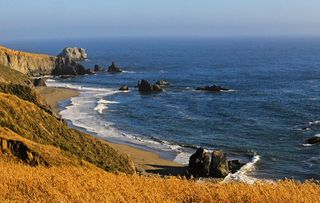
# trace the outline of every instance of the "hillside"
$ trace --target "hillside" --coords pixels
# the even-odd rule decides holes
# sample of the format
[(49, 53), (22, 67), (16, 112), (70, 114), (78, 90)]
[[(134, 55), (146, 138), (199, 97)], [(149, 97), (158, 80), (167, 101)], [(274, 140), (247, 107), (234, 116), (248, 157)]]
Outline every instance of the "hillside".
[[(126, 155), (122, 155), (112, 148), (105, 142), (68, 127), (66, 123), (52, 114), (51, 109), (44, 100), (34, 88), (29, 78), (19, 72), (4, 66), (0, 65), (0, 125), (2, 136), (4, 132), (10, 131), (6, 137), (13, 138), (20, 136), (24, 138), (23, 143), (30, 142), (49, 146), (53, 146), (62, 150), (65, 155), (78, 157), (77, 159), (89, 162), (107, 171), (114, 172), (122, 172), (131, 174), (135, 171), (133, 164)], [(50, 162), (50, 160), (45, 161)]]

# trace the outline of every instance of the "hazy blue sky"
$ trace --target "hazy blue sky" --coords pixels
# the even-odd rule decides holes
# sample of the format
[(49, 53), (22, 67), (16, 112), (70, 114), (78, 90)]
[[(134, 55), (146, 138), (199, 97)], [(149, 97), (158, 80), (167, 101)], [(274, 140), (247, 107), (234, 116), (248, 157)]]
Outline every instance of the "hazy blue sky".
[(320, 36), (320, 0), (0, 0), (0, 39), (43, 38), (88, 37), (130, 36), (216, 36), (261, 35), (265, 36), (280, 35), (311, 35)]

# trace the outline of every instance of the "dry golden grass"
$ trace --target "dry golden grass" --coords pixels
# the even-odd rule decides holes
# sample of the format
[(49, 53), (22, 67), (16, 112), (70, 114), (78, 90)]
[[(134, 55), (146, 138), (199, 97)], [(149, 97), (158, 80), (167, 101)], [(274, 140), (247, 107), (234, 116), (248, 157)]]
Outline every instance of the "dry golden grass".
[(43, 58), (56, 58), (45, 54), (32, 53), (19, 51), (7, 48), (3, 46), (0, 46), (0, 52), (1, 52), (11, 55), (22, 56), (31, 57), (36, 58), (34, 57)]
[(254, 185), (248, 185), (241, 183), (223, 184), (219, 183), (197, 182), (172, 177), (170, 178), (148, 177), (133, 175), (133, 176), (121, 174), (117, 175), (106, 172), (96, 168), (70, 167), (34, 168), (24, 165), (4, 162), (0, 162), (0, 202), (7, 201), (14, 201), (23, 202), (27, 201), (38, 202), (253, 202), (257, 203), (262, 202), (319, 202), (320, 187), (319, 184), (308, 182), (302, 184), (291, 181), (282, 181), (275, 184), (263, 183), (258, 183)]

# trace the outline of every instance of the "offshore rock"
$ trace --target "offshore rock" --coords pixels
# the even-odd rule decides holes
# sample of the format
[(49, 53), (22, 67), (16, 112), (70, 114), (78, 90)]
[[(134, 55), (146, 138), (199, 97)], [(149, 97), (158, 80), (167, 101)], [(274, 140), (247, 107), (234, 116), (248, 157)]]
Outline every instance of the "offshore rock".
[(99, 65), (97, 63), (94, 67), (94, 72), (99, 72), (103, 71), (103, 68)]
[(306, 140), (306, 143), (309, 144), (320, 144), (320, 137), (316, 136), (312, 137)]
[(87, 69), (82, 65), (68, 58), (63, 58), (59, 57), (61, 58), (57, 58), (56, 62), (55, 67), (51, 73), (53, 75), (80, 75), (91, 74), (93, 73), (89, 70), (91, 69)]
[(124, 85), (120, 87), (119, 90), (122, 91), (128, 91), (129, 89), (130, 88), (126, 85)]
[(68, 58), (75, 61), (81, 61), (87, 59), (87, 54), (85, 50), (86, 49), (75, 47), (68, 47), (64, 49), (63, 50), (58, 56), (59, 57)]
[(210, 86), (200, 87), (196, 88), (196, 90), (200, 90), (213, 92), (228, 91), (229, 89), (219, 86), (215, 85)]
[(116, 62), (111, 62), (113, 63), (109, 66), (107, 71), (110, 73), (119, 73), (123, 72), (122, 69), (119, 68), (115, 63)]
[(137, 86), (138, 86), (139, 91), (141, 92), (150, 93), (154, 92), (158, 92), (162, 91), (162, 89), (159, 85), (155, 84), (153, 84), (153, 85), (146, 80), (142, 79), (144, 80), (139, 81)]

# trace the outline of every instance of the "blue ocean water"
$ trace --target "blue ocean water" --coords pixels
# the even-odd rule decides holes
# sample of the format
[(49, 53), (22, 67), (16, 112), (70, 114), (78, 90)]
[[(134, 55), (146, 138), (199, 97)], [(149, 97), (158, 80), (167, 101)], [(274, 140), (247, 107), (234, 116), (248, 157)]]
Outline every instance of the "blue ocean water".
[[(202, 146), (208, 149), (221, 149), (227, 152), (229, 156), (249, 160), (255, 155), (260, 158), (248, 174), (252, 177), (274, 179), (288, 177), (302, 180), (312, 178), (320, 178), (320, 146), (307, 146), (303, 145), (305, 139), (320, 133), (320, 39), (277, 38), (267, 39), (257, 38), (251, 39), (221, 38), (219, 39), (110, 39), (66, 40), (27, 42), (9, 42), (4, 45), (17, 49), (56, 55), (66, 46), (78, 46), (86, 49), (90, 59), (83, 64), (87, 67), (93, 67), (95, 63), (107, 67), (113, 60), (126, 71), (120, 74), (110, 74), (106, 72), (59, 81), (51, 81), (52, 84), (77, 88), (82, 90), (80, 96), (65, 103), (66, 109), (60, 113), (74, 125), (116, 142), (123, 142), (154, 151), (166, 158), (187, 163), (188, 156), (194, 151), (194, 147)], [(170, 81), (171, 85), (162, 93), (145, 95), (139, 93), (135, 87), (140, 79), (146, 79), (152, 82), (162, 79)], [(214, 93), (195, 91), (196, 87), (214, 84), (219, 85), (235, 90), (230, 92)], [(118, 92), (117, 89), (124, 84), (130, 85), (130, 92)]]

